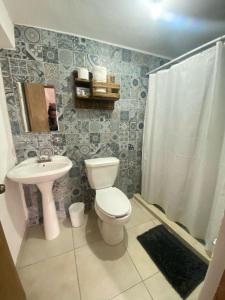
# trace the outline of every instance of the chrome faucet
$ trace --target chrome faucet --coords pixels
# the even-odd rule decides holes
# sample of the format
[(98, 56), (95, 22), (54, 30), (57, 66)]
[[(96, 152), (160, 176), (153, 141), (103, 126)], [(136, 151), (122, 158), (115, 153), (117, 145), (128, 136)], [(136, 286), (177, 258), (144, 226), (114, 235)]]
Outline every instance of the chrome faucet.
[(39, 150), (39, 154), (37, 158), (37, 162), (39, 163), (50, 162), (52, 161), (52, 156), (54, 155), (53, 150), (54, 149), (48, 148), (43, 148)]

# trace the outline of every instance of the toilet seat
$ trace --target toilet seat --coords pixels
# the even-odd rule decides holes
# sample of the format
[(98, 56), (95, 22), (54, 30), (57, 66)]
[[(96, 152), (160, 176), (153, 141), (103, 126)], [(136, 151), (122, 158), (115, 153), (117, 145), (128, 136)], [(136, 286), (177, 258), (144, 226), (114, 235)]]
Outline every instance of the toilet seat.
[(103, 213), (111, 217), (116, 218), (121, 218), (129, 214), (131, 210), (131, 205), (129, 200), (125, 194), (121, 191), (118, 189), (114, 187), (110, 187), (104, 189), (96, 190), (96, 194), (95, 203), (96, 207)]

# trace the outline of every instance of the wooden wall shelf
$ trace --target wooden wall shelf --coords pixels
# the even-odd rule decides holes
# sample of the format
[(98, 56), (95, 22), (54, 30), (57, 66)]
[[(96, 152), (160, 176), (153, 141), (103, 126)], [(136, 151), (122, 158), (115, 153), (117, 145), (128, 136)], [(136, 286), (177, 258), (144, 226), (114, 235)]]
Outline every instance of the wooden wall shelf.
[(75, 78), (75, 82), (80, 83), (90, 83), (90, 80), (83, 79)]
[[(110, 83), (98, 82), (93, 81), (92, 73), (90, 71), (89, 74), (89, 80), (83, 80), (78, 78), (78, 75), (76, 70), (74, 73), (74, 77), (75, 103), (75, 107), (79, 108), (94, 109), (100, 109), (113, 110), (115, 101), (119, 100), (120, 96), (119, 92), (120, 88), (120, 84), (109, 82)], [(89, 89), (89, 95), (79, 95), (76, 91), (80, 88), (84, 88)], [(96, 90), (100, 88), (105, 88), (107, 92), (100, 92)]]

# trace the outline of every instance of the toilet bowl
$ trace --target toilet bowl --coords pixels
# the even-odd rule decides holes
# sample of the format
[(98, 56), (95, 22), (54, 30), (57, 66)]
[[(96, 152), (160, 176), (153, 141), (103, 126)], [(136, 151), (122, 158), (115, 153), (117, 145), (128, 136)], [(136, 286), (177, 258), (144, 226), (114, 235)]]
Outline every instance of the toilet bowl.
[(98, 223), (101, 234), (105, 242), (110, 245), (115, 245), (121, 242), (124, 238), (124, 225), (129, 221), (131, 214), (131, 205), (129, 200), (124, 193), (123, 193), (118, 189), (114, 187), (98, 190), (96, 191), (95, 206), (95, 210), (99, 218)]
[(131, 214), (132, 210), (130, 201), (124, 193), (120, 190), (118, 188), (112, 187), (115, 181), (117, 175), (119, 164), (119, 159), (112, 157), (107, 158), (99, 158), (95, 159), (85, 160), (85, 164), (87, 169), (87, 174), (89, 182), (92, 188), (96, 189), (95, 206), (95, 210), (98, 217), (98, 223), (101, 234), (103, 239), (107, 244), (111, 245), (115, 245), (121, 242), (124, 238), (124, 225), (129, 221)]

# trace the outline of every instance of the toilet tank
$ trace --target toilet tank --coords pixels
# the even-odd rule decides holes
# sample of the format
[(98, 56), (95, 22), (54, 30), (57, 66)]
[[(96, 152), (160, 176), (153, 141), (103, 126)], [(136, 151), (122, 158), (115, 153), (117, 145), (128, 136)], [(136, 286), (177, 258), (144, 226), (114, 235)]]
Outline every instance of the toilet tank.
[(86, 167), (88, 180), (91, 187), (96, 190), (105, 188), (110, 187), (112, 187), (115, 181), (118, 171), (119, 163), (119, 159), (118, 159), (114, 157), (109, 157), (107, 158), (98, 158), (85, 160), (85, 165)]

